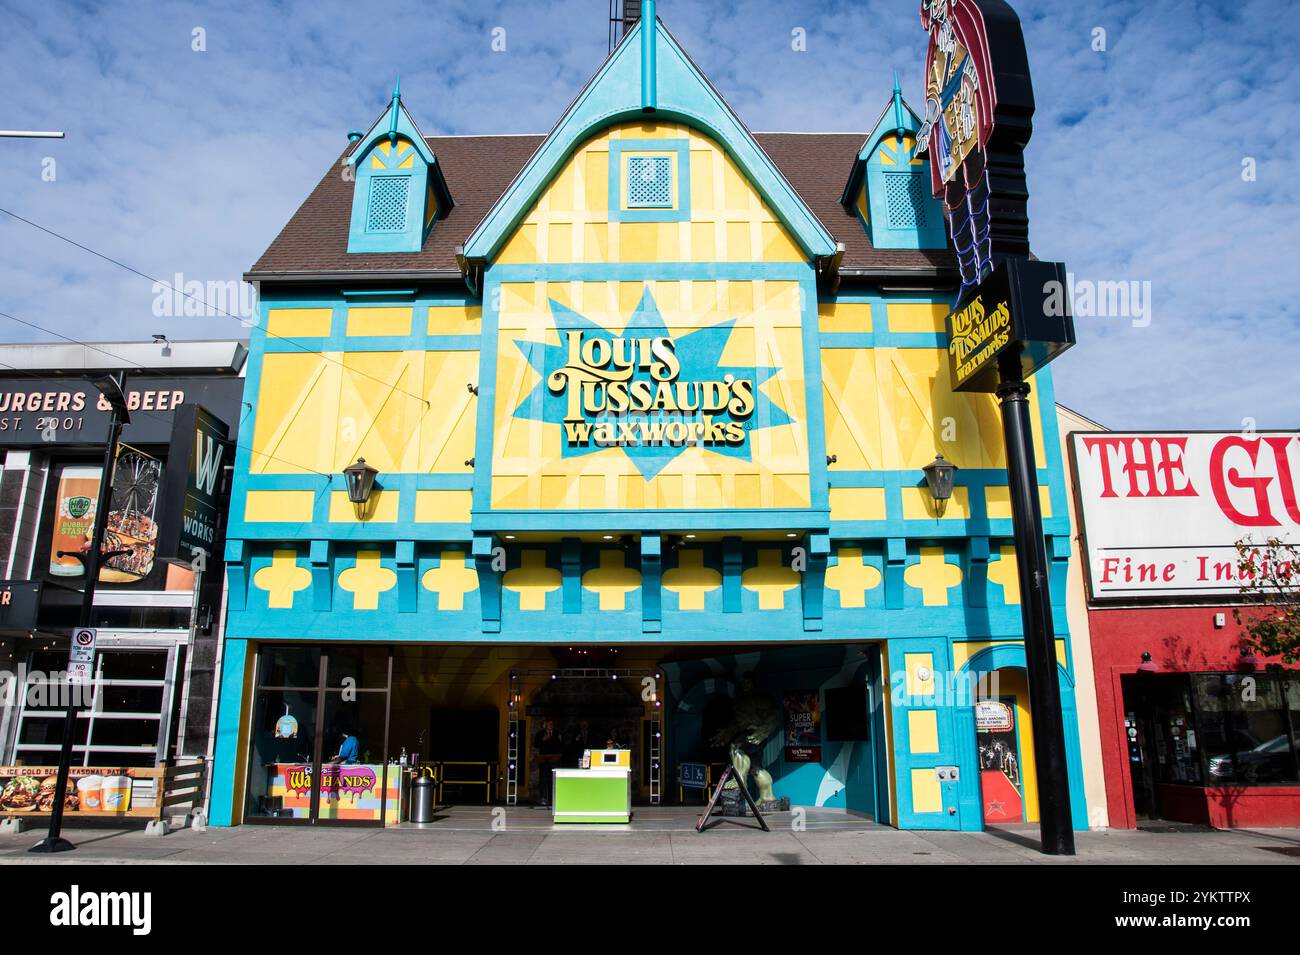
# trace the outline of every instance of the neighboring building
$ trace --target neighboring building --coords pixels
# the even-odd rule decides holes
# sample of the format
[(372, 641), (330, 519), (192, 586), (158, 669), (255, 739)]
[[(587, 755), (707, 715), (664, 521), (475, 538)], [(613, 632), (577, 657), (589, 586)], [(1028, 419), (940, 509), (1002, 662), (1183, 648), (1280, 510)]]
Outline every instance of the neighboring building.
[[(743, 713), (768, 712), (755, 760), (794, 805), (840, 807), (904, 828), (967, 829), (1037, 818), (1032, 732), (1001, 422), (993, 397), (951, 392), (943, 326), (958, 279), (924, 160), (913, 155), (920, 121), (895, 89), (868, 133), (751, 133), (660, 23), (638, 20), (547, 136), (423, 136), (399, 95), (338, 158), (246, 277), (260, 286), (261, 317), (250, 342), (245, 439), (238, 452), (227, 554), (229, 594), (211, 822), (393, 819), (399, 756), (475, 764), (491, 796), (512, 804), (538, 795), (538, 727), (553, 719), (567, 742), (584, 729), (631, 747), (637, 799), (676, 799), (678, 767), (726, 759), (713, 737)], [(1071, 534), (1051, 375), (1036, 375), (1031, 408), (1053, 594), (1075, 827), (1088, 825), (1077, 730), (1076, 667), (1064, 606)], [(952, 499), (939, 508), (921, 470), (939, 454), (960, 466)], [(366, 503), (352, 504), (344, 471), (360, 459), (378, 471)], [(349, 735), (361, 762), (347, 774), (325, 769)], [(997, 674), (979, 705), (966, 691), (977, 677)]]
[[(1070, 569), (1065, 599), (1075, 675), (1084, 786), (1090, 828), (1105, 828), (1108, 824), (1107, 788), (1103, 762), (1092, 645), (1089, 636), (1089, 608), (1087, 584), (1085, 579), (1081, 535), (1077, 530), (1080, 524), (1076, 495), (1068, 494), (1070, 526), (1077, 529), (1071, 538)], [(1104, 427), (1063, 405), (1057, 404), (1057, 414), (1061, 455), (1069, 468), (1068, 435), (1081, 432), (1105, 431)]]
[(85, 572), (72, 553), (87, 547), (109, 429), (109, 413), (92, 380), (107, 373), (125, 372), (130, 421), (123, 430), (115, 468), (105, 551), (120, 551), (102, 567), (95, 597), (93, 626), (99, 629), (94, 701), (78, 717), (73, 766), (149, 767), (165, 759), (209, 756), (224, 582), (219, 535), (229, 491), (230, 448), (206, 447), (198, 451), (218, 504), (213, 558), (205, 563), (173, 561), (176, 536), (186, 518), (184, 492), (191, 461), (172, 459), (175, 419), (199, 404), (227, 425), (232, 442), (239, 424), (247, 348), (237, 341), (0, 345), (0, 455), (0, 665), (15, 682), (0, 715), (0, 764), (52, 765), (57, 762), (64, 713), (51, 689), (68, 665), (69, 632), (78, 621)]
[(1243, 604), (1236, 543), (1246, 538), (1260, 544), (1271, 537), (1296, 540), (1300, 433), (1181, 432), (1111, 433), (1089, 423), (1068, 427), (1085, 562), (1080, 566), (1089, 594), (1088, 624), (1096, 682), (1099, 726), (1110, 826), (1130, 827), (1159, 819), (1232, 827), (1300, 825), (1300, 671), (1249, 655), (1233, 612)]

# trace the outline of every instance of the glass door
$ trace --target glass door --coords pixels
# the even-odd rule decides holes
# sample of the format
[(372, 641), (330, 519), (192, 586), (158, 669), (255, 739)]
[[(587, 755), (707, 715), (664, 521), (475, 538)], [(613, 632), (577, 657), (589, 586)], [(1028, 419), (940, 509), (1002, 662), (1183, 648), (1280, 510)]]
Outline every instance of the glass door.
[(386, 820), (396, 822), (399, 804), (400, 773), (388, 764), (387, 749), (391, 655), (389, 647), (301, 647), (265, 646), (259, 652), (251, 737), (245, 817), (249, 822), (382, 824)]

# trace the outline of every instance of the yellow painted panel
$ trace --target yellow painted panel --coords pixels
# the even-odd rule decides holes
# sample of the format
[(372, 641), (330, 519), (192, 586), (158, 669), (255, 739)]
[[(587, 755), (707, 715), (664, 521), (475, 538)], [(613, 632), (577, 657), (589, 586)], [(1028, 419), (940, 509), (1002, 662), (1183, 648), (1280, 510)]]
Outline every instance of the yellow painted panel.
[(823, 349), (821, 354), (827, 454), (837, 459), (832, 469), (855, 470), (879, 470), (883, 467), (880, 428), (881, 401), (876, 397), (877, 360), (872, 349)]
[(331, 332), (332, 308), (272, 308), (267, 311), (267, 335), (290, 338), (311, 337), (327, 337)]
[[(934, 693), (934, 664), (933, 653), (904, 653), (904, 660), (907, 694), (911, 696), (924, 696)], [(922, 679), (921, 669), (929, 670), (928, 676)]]
[(246, 492), (244, 518), (248, 522), (308, 522), (312, 520), (314, 503), (316, 492), (308, 490), (254, 490)]
[(429, 306), (427, 318), (427, 334), (432, 335), (478, 335), (481, 331), (482, 305), (455, 305), (453, 306)]
[(908, 718), (909, 749), (911, 754), (926, 754), (939, 752), (939, 742), (936, 710), (908, 710), (907, 714)]
[(332, 491), (330, 497), (329, 522), (346, 523), (391, 522), (397, 521), (399, 498), (399, 492), (395, 490), (374, 490), (361, 515), (358, 517), (357, 506), (350, 503), (346, 491)]
[(829, 493), (831, 520), (884, 520), (886, 516), (886, 507), (885, 492), (883, 488), (830, 488)]
[(469, 523), (471, 516), (472, 492), (465, 490), (420, 490), (416, 491), (415, 520), (421, 523)]
[(870, 303), (824, 302), (818, 305), (819, 329), (825, 333), (866, 333), (872, 331), (872, 312)]
[[(994, 396), (958, 393), (951, 391), (946, 355), (942, 349), (916, 348), (876, 348), (872, 349), (823, 349), (822, 356), (827, 452), (839, 458), (835, 468), (875, 470), (909, 470), (922, 468), (939, 452), (961, 468), (1004, 468), (1005, 462), (1000, 419)], [(1044, 461), (1036, 388), (1030, 395), (1036, 455)]]
[(427, 408), (414, 407), (420, 412), (420, 441), (417, 467), (421, 473), (442, 473), (471, 474), (465, 462), (474, 457), (477, 398), (467, 386), (477, 382), (479, 374), (479, 352), (446, 352), (424, 353), (424, 395), (429, 403)]
[(998, 696), (1013, 698), (1018, 735), (1025, 816), (1025, 822), (1030, 823), (1039, 821), (1039, 811), (1033, 737), (1033, 724), (1030, 710), (1026, 675), (1024, 670), (1007, 668), (996, 671)]
[(413, 309), (408, 306), (355, 306), (347, 308), (346, 335), (351, 336), (408, 336), (411, 332)]
[[(652, 122), (621, 124), (605, 129), (578, 147), (501, 248), (497, 261), (504, 263), (730, 261), (799, 262), (805, 256), (750, 181), (716, 141), (684, 124)], [(610, 147), (615, 139), (687, 139), (690, 170), (690, 222), (635, 222), (610, 219), (608, 169)], [(620, 182), (616, 199), (620, 209), (626, 209), (626, 184)], [(673, 208), (683, 199), (675, 189), (680, 170), (675, 177)], [(640, 154), (656, 153), (653, 148), (639, 150)]]
[(917, 813), (927, 813), (942, 812), (943, 808), (941, 788), (934, 769), (911, 769), (912, 795), (912, 812)]
[(945, 318), (951, 309), (947, 303), (939, 303), (891, 303), (887, 305), (888, 323), (891, 332), (945, 332)]
[[(990, 519), (1010, 519), (1012, 515), (1009, 490), (1008, 486), (987, 486), (985, 490), (987, 515)], [(1052, 516), (1051, 511), (1050, 488), (1045, 485), (1039, 485), (1040, 509), (1044, 518)]]
[[(935, 508), (936, 504), (927, 487), (904, 487), (902, 491), (903, 517), (910, 520), (936, 520)], [(951, 497), (947, 503), (942, 519), (967, 519), (970, 515), (968, 487), (954, 487)]]

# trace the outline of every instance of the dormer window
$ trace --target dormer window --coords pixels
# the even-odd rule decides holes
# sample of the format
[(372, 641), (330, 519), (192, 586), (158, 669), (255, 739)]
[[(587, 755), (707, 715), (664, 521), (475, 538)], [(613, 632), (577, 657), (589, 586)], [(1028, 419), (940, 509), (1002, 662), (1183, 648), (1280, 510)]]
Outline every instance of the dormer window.
[(434, 156), (400, 100), (400, 92), (396, 89), (390, 106), (365, 135), (359, 137), (348, 161), (355, 173), (352, 215), (348, 246), (349, 253), (380, 252), (418, 252), (436, 219), (444, 217), (451, 207), (451, 199)]
[(943, 248), (948, 244), (942, 204), (932, 193), (928, 164), (917, 154), (916, 134), (922, 124), (904, 102), (896, 79), (893, 100), (886, 107), (874, 130), (859, 152), (841, 200), (847, 210), (857, 215), (876, 249), (912, 249)]

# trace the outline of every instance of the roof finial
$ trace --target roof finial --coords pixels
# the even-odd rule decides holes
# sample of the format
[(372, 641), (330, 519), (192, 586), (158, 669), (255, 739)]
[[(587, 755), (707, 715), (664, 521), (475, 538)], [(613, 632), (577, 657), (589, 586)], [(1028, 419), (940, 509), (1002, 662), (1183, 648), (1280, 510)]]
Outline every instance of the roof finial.
[(398, 116), (399, 107), (401, 102), (400, 87), (400, 76), (398, 74), (392, 96), (390, 112), (390, 120), (388, 133), (390, 144), (395, 145), (397, 138)]
[(893, 76), (894, 83), (893, 88), (893, 105), (896, 134), (899, 140), (903, 139), (907, 131), (905, 123), (905, 111), (898, 74), (895, 69)]

